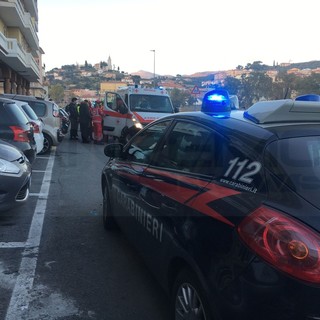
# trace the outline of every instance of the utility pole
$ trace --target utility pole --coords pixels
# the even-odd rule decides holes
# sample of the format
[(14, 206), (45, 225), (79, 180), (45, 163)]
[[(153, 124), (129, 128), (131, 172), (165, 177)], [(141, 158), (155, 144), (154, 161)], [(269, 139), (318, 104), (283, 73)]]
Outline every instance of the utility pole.
[(154, 89), (156, 87), (155, 72), (155, 54), (156, 50), (149, 50), (152, 51), (154, 54), (154, 63), (153, 70), (154, 76), (153, 79), (154, 77), (153, 83), (154, 81)]

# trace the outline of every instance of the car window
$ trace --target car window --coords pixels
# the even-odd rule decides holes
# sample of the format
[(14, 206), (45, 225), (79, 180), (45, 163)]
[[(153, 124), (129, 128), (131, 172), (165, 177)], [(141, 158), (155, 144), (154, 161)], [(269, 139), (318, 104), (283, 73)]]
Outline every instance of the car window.
[(7, 103), (2, 106), (2, 112), (0, 118), (1, 118), (1, 122), (4, 120), (3, 124), (27, 124), (29, 121), (26, 116), (20, 108), (14, 103)]
[(168, 136), (155, 162), (156, 165), (162, 167), (170, 169), (175, 169), (190, 172), (205, 174), (213, 174), (213, 167), (215, 159), (215, 150), (214, 152), (216, 138), (214, 132), (195, 123), (191, 123), (182, 121), (184, 122), (178, 122)]
[(130, 108), (132, 111), (149, 112), (155, 112), (172, 113), (172, 106), (168, 97), (166, 96), (147, 95), (133, 94), (134, 95), (130, 95)]
[(38, 117), (42, 117), (46, 116), (46, 104), (42, 102), (38, 101), (32, 101), (28, 102), (31, 107), (34, 111)]
[(21, 106), (24, 111), (28, 116), (29, 118), (33, 120), (37, 120), (39, 119), (35, 112), (34, 111), (28, 104), (23, 104), (25, 105), (21, 105)]
[(145, 130), (141, 131), (133, 140), (130, 145), (127, 149), (127, 160), (146, 164), (150, 162), (151, 156), (157, 145), (163, 136), (166, 130), (170, 124), (170, 121), (164, 121), (152, 126), (151, 126)]
[(0, 102), (0, 124), (2, 125), (6, 125), (14, 122), (13, 121), (13, 120), (11, 115), (7, 112), (5, 107), (4, 106), (3, 102)]
[(320, 207), (319, 189), (320, 185), (320, 137), (316, 136), (307, 136), (303, 137), (285, 139), (274, 142), (269, 145), (266, 151), (266, 167), (283, 182), (310, 202)]

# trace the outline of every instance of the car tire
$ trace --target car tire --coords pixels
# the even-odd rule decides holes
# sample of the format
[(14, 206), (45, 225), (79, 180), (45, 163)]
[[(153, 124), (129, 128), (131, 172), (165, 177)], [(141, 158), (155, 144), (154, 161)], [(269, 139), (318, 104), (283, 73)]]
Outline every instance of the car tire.
[(51, 138), (51, 137), (46, 134), (44, 134), (44, 145), (43, 149), (38, 153), (41, 155), (46, 154), (50, 152), (52, 148), (53, 142)]
[(106, 231), (107, 230), (113, 230), (117, 229), (117, 225), (114, 218), (113, 214), (112, 209), (110, 198), (109, 191), (107, 186), (105, 186), (103, 192), (103, 210), (102, 215), (103, 221), (103, 225)]
[(195, 274), (188, 269), (183, 269), (178, 275), (174, 283), (171, 298), (171, 312), (172, 316), (171, 319), (176, 320), (184, 320), (188, 319), (201, 320), (217, 320), (221, 318), (215, 317), (211, 314), (211, 310), (209, 306), (208, 300), (200, 283)]

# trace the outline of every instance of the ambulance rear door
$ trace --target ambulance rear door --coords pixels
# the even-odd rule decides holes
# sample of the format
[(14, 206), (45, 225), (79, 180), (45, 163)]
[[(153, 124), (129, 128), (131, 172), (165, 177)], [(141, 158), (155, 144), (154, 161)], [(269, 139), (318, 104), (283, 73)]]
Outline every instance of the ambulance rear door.
[(127, 123), (131, 121), (132, 117), (127, 106), (123, 100), (120, 95), (114, 92), (106, 92), (104, 102), (104, 113), (103, 134), (110, 136), (121, 137), (122, 129), (131, 124)]

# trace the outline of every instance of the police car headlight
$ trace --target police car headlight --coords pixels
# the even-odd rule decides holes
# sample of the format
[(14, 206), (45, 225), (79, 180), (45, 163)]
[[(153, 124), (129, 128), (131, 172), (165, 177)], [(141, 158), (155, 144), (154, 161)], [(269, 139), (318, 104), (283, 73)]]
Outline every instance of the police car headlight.
[(0, 159), (0, 175), (1, 173), (12, 174), (18, 174), (20, 171), (20, 169), (14, 164), (10, 162), (3, 159)]

